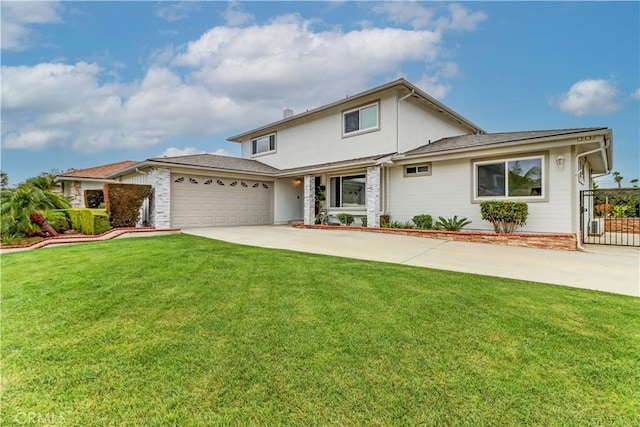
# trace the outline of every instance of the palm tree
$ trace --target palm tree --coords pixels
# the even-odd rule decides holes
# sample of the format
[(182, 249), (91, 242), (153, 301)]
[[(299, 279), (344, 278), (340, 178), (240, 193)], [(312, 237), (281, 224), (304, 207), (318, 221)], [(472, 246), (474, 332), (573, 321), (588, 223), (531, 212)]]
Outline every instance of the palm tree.
[(53, 236), (57, 236), (57, 232), (49, 223), (44, 216), (44, 212), (48, 210), (67, 208), (70, 206), (68, 201), (63, 197), (48, 190), (44, 190), (33, 185), (28, 184), (24, 184), (13, 190), (4, 190), (2, 193), (2, 199), (0, 207), (0, 211), (2, 216), (2, 233), (32, 233), (38, 230), (37, 226), (42, 230)]
[(615, 171), (616, 172), (613, 172), (614, 181), (617, 183), (619, 189), (620, 187), (621, 189), (621, 183), (624, 178), (621, 176), (619, 172)]

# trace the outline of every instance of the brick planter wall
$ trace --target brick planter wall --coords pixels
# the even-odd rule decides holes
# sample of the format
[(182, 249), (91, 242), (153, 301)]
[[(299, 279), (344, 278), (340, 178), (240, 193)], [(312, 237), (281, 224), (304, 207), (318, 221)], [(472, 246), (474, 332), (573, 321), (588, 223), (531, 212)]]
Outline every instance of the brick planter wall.
[(513, 246), (566, 250), (574, 251), (577, 250), (577, 243), (576, 236), (572, 234), (544, 234), (522, 233), (500, 234), (489, 232), (471, 232), (461, 231), (459, 232), (436, 230), (398, 229), (382, 228), (372, 228), (353, 226), (307, 225), (297, 223), (292, 225), (297, 228), (330, 229), (382, 233), (404, 235), (456, 241), (498, 244)]
[(618, 232), (625, 233), (640, 234), (640, 218), (606, 218), (604, 221), (605, 232)]

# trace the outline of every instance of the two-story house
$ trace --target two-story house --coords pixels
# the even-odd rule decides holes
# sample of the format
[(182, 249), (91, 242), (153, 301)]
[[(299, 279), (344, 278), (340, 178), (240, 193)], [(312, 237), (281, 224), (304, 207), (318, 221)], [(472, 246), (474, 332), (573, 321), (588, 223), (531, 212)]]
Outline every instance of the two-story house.
[(523, 200), (529, 204), (529, 218), (523, 232), (579, 233), (579, 190), (589, 189), (592, 176), (610, 173), (612, 161), (612, 131), (606, 128), (590, 128), (489, 133), (405, 80), (400, 79), (330, 104), (298, 114), (286, 109), (282, 120), (230, 137), (229, 141), (241, 144), (242, 158), (209, 155), (151, 158), (107, 177), (125, 182), (150, 183), (154, 189), (151, 204), (151, 223), (157, 227), (199, 227), (232, 225), (283, 224), (297, 219), (311, 225), (316, 219), (316, 187), (324, 189), (326, 209), (331, 220), (340, 212), (352, 213), (356, 218), (367, 218), (367, 227), (378, 227), (383, 213), (395, 221), (408, 221), (415, 215), (424, 213), (446, 217), (457, 215), (471, 220), (470, 229), (492, 230), (492, 225), (481, 220), (479, 203), (485, 200)]

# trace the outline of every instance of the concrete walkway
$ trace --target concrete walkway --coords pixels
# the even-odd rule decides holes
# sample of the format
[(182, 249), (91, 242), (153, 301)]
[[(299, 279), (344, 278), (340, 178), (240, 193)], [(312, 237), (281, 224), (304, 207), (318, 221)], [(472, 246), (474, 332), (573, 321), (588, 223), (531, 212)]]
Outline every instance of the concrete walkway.
[(418, 237), (339, 230), (298, 229), (287, 226), (251, 226), (247, 227), (219, 227), (182, 230), (184, 233), (246, 245), (282, 249), (360, 259), (387, 262), (446, 270), (517, 279), (595, 290), (640, 297), (640, 247), (626, 247), (586, 245), (586, 252), (580, 252), (514, 247), (488, 244), (447, 241)]

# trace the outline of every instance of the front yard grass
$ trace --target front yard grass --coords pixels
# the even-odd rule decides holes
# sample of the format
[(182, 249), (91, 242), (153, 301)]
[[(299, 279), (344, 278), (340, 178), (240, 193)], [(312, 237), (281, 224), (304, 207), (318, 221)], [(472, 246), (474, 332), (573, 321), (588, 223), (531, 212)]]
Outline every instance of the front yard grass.
[(243, 246), (184, 235), (126, 239), (2, 255), (2, 425), (24, 424), (28, 413), (63, 425), (416, 425), (639, 425), (640, 417), (640, 299), (616, 295), (481, 276)]

